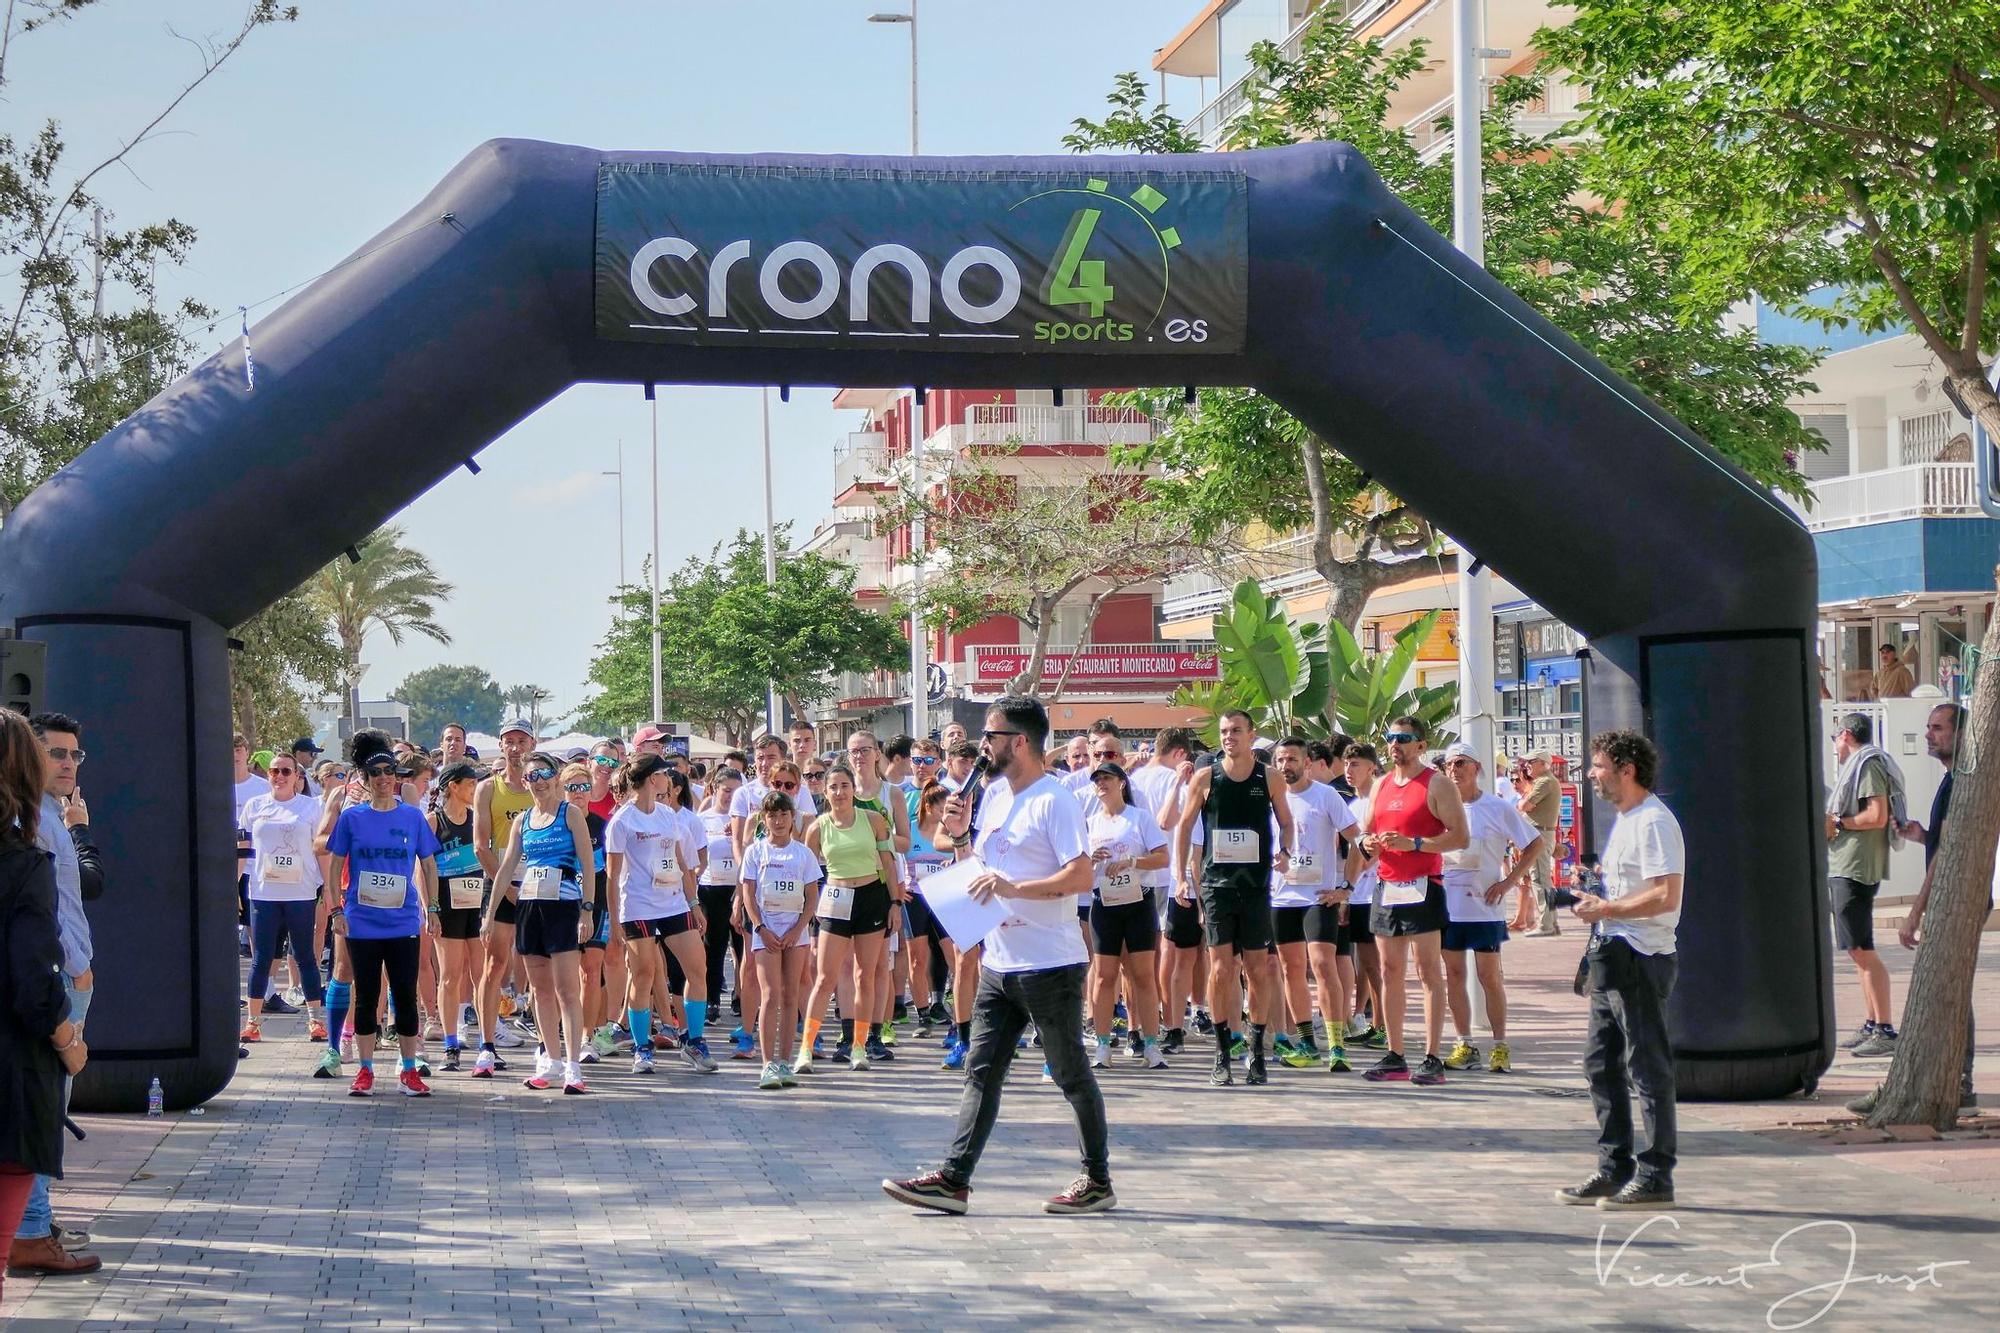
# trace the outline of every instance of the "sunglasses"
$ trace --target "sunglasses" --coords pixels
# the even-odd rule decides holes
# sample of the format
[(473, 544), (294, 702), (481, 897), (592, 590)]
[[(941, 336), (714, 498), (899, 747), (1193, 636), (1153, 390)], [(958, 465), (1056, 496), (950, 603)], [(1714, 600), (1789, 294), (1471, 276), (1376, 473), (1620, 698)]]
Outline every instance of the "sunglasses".
[(781, 791), (793, 792), (798, 790), (798, 783), (794, 782), (784, 782), (774, 781), (770, 785), (773, 789)]
[(571, 782), (564, 785), (564, 790), (573, 793), (580, 793), (590, 791), (591, 784), (587, 782)]
[(527, 771), (524, 776), (527, 781), (533, 782), (546, 781), (552, 779), (556, 776), (555, 770), (543, 767)]
[(1116, 762), (1121, 757), (1117, 751), (1107, 750), (1091, 751), (1091, 757), (1100, 761), (1107, 761)]
[(601, 767), (614, 768), (618, 766), (619, 762), (615, 757), (607, 755), (597, 755), (591, 757), (591, 762), (595, 765)]
[(274, 765), (267, 770), (271, 776), (284, 776), (295, 775), (300, 771), (297, 768), (289, 766), (278, 766)]
[(823, 771), (811, 771), (804, 774), (805, 779), (810, 782), (816, 782), (825, 780), (827, 772)]
[(86, 752), (81, 749), (73, 749), (62, 747), (48, 747), (47, 752), (50, 757), (58, 762), (71, 761), (81, 764), (86, 759)]
[(1415, 733), (1400, 732), (1390, 732), (1385, 735), (1386, 742), (1393, 744), (1404, 744), (1417, 742), (1419, 738)]
[(349, 771), (336, 769), (329, 772), (326, 776), (326, 780), (336, 782), (345, 781), (349, 775)]
[(926, 757), (913, 757), (912, 762), (914, 767), (933, 767), (937, 765), (939, 761), (935, 758), (924, 756)]
[(373, 778), (388, 775), (394, 775), (397, 767), (392, 763), (372, 764), (364, 765), (361, 771), (369, 778)]
[(982, 731), (982, 740), (990, 740), (997, 737), (1012, 736), (1020, 736), (1025, 733), (1017, 730), (1001, 729), (987, 729)]

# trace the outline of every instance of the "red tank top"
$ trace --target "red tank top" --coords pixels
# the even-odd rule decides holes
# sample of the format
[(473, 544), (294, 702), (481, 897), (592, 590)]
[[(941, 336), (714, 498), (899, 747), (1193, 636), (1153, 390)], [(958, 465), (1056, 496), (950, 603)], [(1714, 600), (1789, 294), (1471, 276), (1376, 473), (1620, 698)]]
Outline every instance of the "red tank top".
[[(1412, 838), (1433, 838), (1446, 832), (1446, 826), (1428, 807), (1428, 790), (1436, 772), (1427, 767), (1406, 784), (1398, 784), (1393, 773), (1381, 777), (1372, 792), (1372, 830), (1377, 833), (1396, 832)], [(1387, 850), (1380, 852), (1376, 868), (1381, 881), (1406, 881), (1439, 877), (1443, 873), (1440, 853)]]

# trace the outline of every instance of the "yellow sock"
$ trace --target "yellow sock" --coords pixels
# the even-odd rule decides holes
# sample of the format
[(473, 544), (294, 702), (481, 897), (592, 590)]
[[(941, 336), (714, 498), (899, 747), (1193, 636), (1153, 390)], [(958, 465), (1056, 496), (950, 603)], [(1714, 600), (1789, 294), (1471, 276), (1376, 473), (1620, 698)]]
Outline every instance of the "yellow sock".
[(819, 1035), (822, 1025), (822, 1020), (818, 1018), (811, 1018), (806, 1020), (802, 1041), (802, 1048), (807, 1051), (811, 1051)]

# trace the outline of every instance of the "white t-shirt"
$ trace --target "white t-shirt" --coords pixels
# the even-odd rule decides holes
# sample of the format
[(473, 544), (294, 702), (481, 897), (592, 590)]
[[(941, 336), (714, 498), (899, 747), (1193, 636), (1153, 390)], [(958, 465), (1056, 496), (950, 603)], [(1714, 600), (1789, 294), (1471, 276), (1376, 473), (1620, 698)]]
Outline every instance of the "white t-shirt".
[(239, 824), (251, 833), (253, 855), (248, 864), (248, 895), (253, 901), (311, 901), (324, 883), (312, 845), (322, 809), (319, 799), (301, 794), (281, 803), (266, 793), (249, 797), (238, 813)]
[(793, 838), (783, 847), (777, 847), (767, 838), (759, 838), (746, 849), (742, 871), (743, 882), (757, 885), (758, 909), (765, 919), (784, 918), (789, 929), (789, 920), (803, 913), (808, 893), (818, 884), (822, 871), (821, 864), (802, 839)]
[(1083, 768), (1065, 771), (1060, 778), (1065, 788), (1073, 794), (1080, 796), (1090, 794), (1093, 786), (1090, 774), (1096, 764), (1088, 762)]
[[(1157, 826), (1159, 813), (1164, 807), (1175, 782), (1175, 770), (1156, 764), (1149, 764), (1131, 773), (1129, 779), (1134, 799), (1132, 804)], [(1174, 883), (1171, 863), (1166, 869), (1143, 872), (1142, 883), (1151, 888), (1168, 889)], [(1173, 838), (1163, 830), (1163, 835), (1171, 848)], [(1195, 841), (1199, 841), (1203, 834), (1197, 826)]]
[[(733, 818), (755, 818), (764, 798), (773, 789), (753, 776), (742, 783), (731, 798), (729, 814)], [(817, 809), (810, 792), (803, 783), (798, 791), (786, 794), (793, 798), (798, 817), (797, 827), (803, 828), (809, 819), (817, 815)]]
[[(1372, 859), (1364, 863), (1364, 868), (1357, 877), (1349, 903), (1355, 906), (1372, 906), (1374, 889), (1379, 881)], [(1359, 828), (1365, 829), (1371, 810), (1372, 801), (1365, 797), (1358, 797), (1347, 803), (1354, 822)]]
[[(641, 811), (635, 802), (618, 808), (605, 831), (605, 851), (623, 856), (619, 886), (619, 917), (622, 922), (653, 920), (688, 912), (683, 871), (696, 866), (700, 843), (674, 808), (658, 802), (650, 812)], [(665, 873), (661, 866), (670, 853), (675, 869)]]
[(707, 845), (707, 830), (698, 809), (690, 808), (677, 808), (676, 815), (681, 824), (685, 840), (691, 842), (696, 851), (686, 864), (698, 871), (697, 879), (699, 883), (701, 873), (706, 870), (705, 857)]
[(699, 817), (707, 850), (707, 860), (699, 881), (704, 886), (724, 887), (736, 885), (739, 877), (730, 830), (730, 815), (723, 811), (714, 810), (702, 813)]
[(1465, 805), (1470, 840), (1466, 848), (1443, 854), (1443, 878), (1450, 920), (1467, 923), (1505, 921), (1513, 910), (1505, 898), (1488, 905), (1483, 895), (1505, 875), (1504, 862), (1508, 847), (1526, 848), (1540, 833), (1511, 802), (1485, 792)]
[(234, 784), (234, 813), (237, 829), (246, 828), (243, 818), (245, 808), (248, 801), (255, 796), (270, 794), (271, 788), (269, 780), (252, 773), (242, 781)]
[[(986, 787), (973, 851), (989, 869), (1015, 882), (1047, 878), (1089, 852), (1085, 824), (1078, 802), (1055, 777), (1046, 774), (1017, 794), (1006, 780), (995, 780)], [(1051, 899), (1002, 899), (1012, 914), (986, 937), (982, 966), (1001, 973), (1033, 971), (1085, 964), (1088, 959), (1071, 897)]]
[[(1644, 891), (1648, 880), (1671, 874), (1685, 874), (1685, 848), (1682, 830), (1672, 813), (1656, 795), (1650, 795), (1637, 806), (1617, 814), (1602, 853), (1600, 867), (1609, 902)], [(1624, 938), (1635, 951), (1651, 955), (1674, 953), (1680, 909), (1647, 918), (1603, 919), (1597, 927), (1606, 938)]]
[[(1342, 887), (1345, 883), (1339, 853), (1339, 836), (1354, 827), (1354, 817), (1340, 794), (1327, 784), (1310, 782), (1303, 792), (1286, 791), (1295, 835), (1294, 875), (1273, 874), (1271, 900), (1273, 907), (1311, 907), (1318, 903), (1318, 894)], [(1274, 840), (1279, 836), (1274, 814), (1271, 827)]]
[[(1088, 844), (1093, 856), (1099, 848), (1109, 849), (1112, 862), (1136, 859), (1165, 847), (1166, 839), (1154, 816), (1135, 805), (1128, 805), (1118, 816), (1108, 814), (1093, 794), (1094, 811), (1086, 820)], [(1132, 889), (1142, 894), (1148, 886), (1144, 880), (1144, 873), (1127, 870), (1111, 882), (1100, 864), (1094, 875), (1094, 892), (1104, 901), (1139, 901), (1131, 896)]]

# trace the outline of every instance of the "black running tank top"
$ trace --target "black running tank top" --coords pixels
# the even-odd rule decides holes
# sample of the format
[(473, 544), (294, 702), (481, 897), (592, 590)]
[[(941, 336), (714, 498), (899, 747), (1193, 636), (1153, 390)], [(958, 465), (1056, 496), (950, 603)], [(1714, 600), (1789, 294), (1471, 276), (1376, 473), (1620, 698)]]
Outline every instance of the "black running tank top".
[(1271, 822), (1272, 816), (1267, 765), (1261, 760), (1256, 761), (1249, 776), (1241, 782), (1230, 779), (1219, 756), (1210, 769), (1211, 784), (1202, 811), (1207, 854), (1201, 883), (1206, 887), (1268, 891), (1272, 852)]

